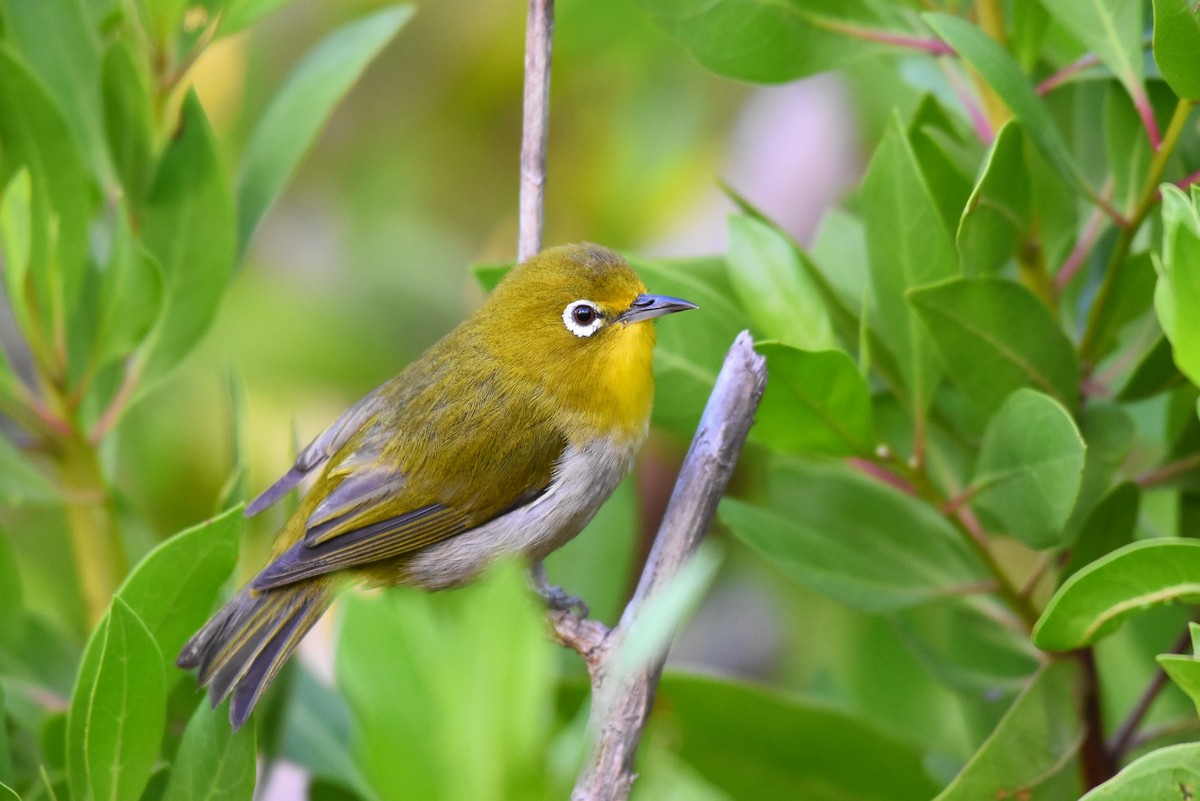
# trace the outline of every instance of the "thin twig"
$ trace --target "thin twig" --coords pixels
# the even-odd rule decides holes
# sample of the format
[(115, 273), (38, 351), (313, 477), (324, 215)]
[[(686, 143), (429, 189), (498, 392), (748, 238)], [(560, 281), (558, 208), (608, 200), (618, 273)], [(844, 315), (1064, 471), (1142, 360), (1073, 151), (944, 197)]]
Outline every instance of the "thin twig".
[(1151, 743), (1164, 739), (1181, 737), (1186, 735), (1191, 736), (1200, 731), (1200, 718), (1193, 716), (1187, 718), (1153, 726), (1148, 726), (1130, 740), (1127, 753), (1136, 753)]
[(1136, 477), (1134, 481), (1141, 489), (1145, 489), (1163, 484), (1200, 467), (1200, 453), (1196, 453), (1162, 465), (1147, 471)]
[(1046, 78), (1037, 85), (1036, 91), (1039, 96), (1044, 96), (1069, 80), (1079, 73), (1100, 63), (1099, 57), (1093, 53), (1089, 53), (1057, 71)]
[(667, 648), (666, 642), (648, 662), (627, 673), (616, 675), (614, 660), (621, 657), (619, 645), (634, 629), (647, 606), (677, 574), (696, 549), (712, 521), (754, 417), (766, 383), (765, 359), (754, 352), (749, 332), (741, 332), (729, 350), (684, 463), (637, 589), (614, 630), (560, 611), (550, 617), (559, 640), (580, 653), (587, 662), (592, 678), (593, 703), (590, 727), (597, 740), (572, 794), (572, 801), (620, 801), (628, 797), (634, 778), (633, 765), (636, 751), (654, 699)]
[(1116, 773), (1116, 764), (1104, 742), (1103, 719), (1094, 648), (1086, 647), (1074, 652), (1080, 663), (1083, 675), (1081, 709), (1084, 727), (1084, 734), (1079, 754), (1081, 776), (1085, 790), (1089, 790), (1107, 781)]
[[(1098, 208), (1092, 211), (1076, 244), (1060, 269), (1055, 279), (1056, 291), (1062, 293), (1084, 264), (1091, 253), (1101, 231), (1105, 216), (1103, 211)], [(1112, 184), (1111, 179), (1100, 195), (1107, 199), (1111, 196)]]
[(530, 0), (527, 20), (522, 144), (520, 162), (519, 226), (518, 237), (518, 262), (523, 261), (535, 255), (541, 250), (544, 209), (544, 196), (548, 123), (549, 94), (554, 5), (552, 0)]

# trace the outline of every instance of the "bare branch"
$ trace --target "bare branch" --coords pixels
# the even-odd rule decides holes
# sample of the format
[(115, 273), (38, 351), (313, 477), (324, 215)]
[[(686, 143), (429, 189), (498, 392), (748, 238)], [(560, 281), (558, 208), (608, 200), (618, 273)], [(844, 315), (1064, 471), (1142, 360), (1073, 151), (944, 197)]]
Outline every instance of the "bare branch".
[(551, 621), (560, 642), (580, 652), (587, 662), (592, 678), (593, 702), (591, 728), (598, 740), (576, 785), (571, 801), (619, 801), (628, 797), (635, 776), (633, 767), (636, 751), (654, 699), (668, 643), (646, 664), (620, 677), (614, 674), (611, 660), (620, 650), (615, 645), (628, 635), (651, 600), (678, 574), (709, 528), (745, 440), (766, 383), (765, 359), (754, 351), (749, 333), (742, 331), (729, 350), (684, 463), (635, 595), (627, 606), (617, 627), (610, 632), (603, 625), (560, 612), (554, 613)]
[(551, 56), (553, 28), (553, 0), (530, 0), (527, 20), (524, 83), (523, 129), (520, 168), (518, 263), (527, 259), (541, 251), (543, 222)]

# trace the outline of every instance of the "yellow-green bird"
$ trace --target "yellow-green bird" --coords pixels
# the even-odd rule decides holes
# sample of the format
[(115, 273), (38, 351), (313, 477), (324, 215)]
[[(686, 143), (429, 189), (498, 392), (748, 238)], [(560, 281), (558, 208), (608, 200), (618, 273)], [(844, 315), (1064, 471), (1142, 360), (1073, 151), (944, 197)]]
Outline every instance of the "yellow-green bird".
[[(265, 688), (328, 606), (335, 588), (346, 577), (378, 585), (409, 585), (435, 590), (464, 584), (502, 556), (519, 555), (535, 564), (580, 532), (628, 471), (647, 434), (653, 395), (653, 318), (697, 307), (682, 299), (650, 294), (622, 257), (595, 244), (551, 248), (514, 268), (472, 315), (398, 375), (355, 404), (301, 452), (290, 470), (245, 509), (252, 516), (276, 502), (311, 473), (317, 478), (278, 536), (273, 559), (186, 644), (176, 662), (183, 668), (197, 668), (214, 706), (232, 694), (230, 718), (234, 728), (243, 725)], [(541, 583), (551, 602), (570, 600)]]

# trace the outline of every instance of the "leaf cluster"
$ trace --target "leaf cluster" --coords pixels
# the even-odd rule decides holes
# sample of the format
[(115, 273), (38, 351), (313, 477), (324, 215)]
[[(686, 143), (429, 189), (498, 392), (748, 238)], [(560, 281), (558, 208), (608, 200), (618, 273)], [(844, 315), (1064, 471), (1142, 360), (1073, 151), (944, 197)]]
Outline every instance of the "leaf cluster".
[[(730, 77), (765, 83), (789, 81), (839, 67), (855, 82), (887, 84), (890, 104), (861, 183), (845, 207), (828, 215), (811, 248), (802, 247), (746, 198), (730, 192), (740, 210), (729, 219), (728, 280), (769, 364), (769, 385), (753, 432), (768, 462), (766, 487), (721, 504), (720, 517), (733, 534), (791, 580), (851, 611), (838, 619), (853, 631), (885, 620), (899, 647), (922, 666), (907, 691), (944, 699), (980, 723), (955, 743), (938, 798), (1173, 798), (1192, 793), (1197, 719), (1182, 695), (1195, 696), (1194, 660), (1185, 624), (1200, 596), (1200, 569), (1192, 559), (1200, 370), (1200, 302), (1194, 273), (1200, 263), (1195, 105), (1200, 15), (1180, 0), (1010, 3), (802, 2), (638, 0), (707, 68)], [(855, 688), (853, 671), (831, 679), (863, 725), (890, 716)], [(907, 740), (930, 754), (946, 748), (935, 735), (909, 731)], [(859, 797), (830, 770), (831, 797)], [(929, 709), (929, 728), (945, 728), (954, 717)], [(798, 732), (786, 751), (798, 755), (813, 746)], [(701, 767), (711, 781), (730, 789), (735, 781)], [(1178, 691), (1155, 676), (1155, 654)]]

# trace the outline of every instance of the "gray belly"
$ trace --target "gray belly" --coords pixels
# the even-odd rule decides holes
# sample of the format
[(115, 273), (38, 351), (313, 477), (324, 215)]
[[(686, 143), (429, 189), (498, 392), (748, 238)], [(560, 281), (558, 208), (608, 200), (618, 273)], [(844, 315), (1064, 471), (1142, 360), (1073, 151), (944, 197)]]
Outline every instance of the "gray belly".
[(480, 573), (497, 559), (506, 556), (521, 556), (529, 560), (539, 560), (567, 542), (583, 529), (631, 467), (637, 450), (637, 443), (619, 444), (606, 440), (595, 440), (580, 448), (568, 446), (555, 468), (549, 489), (533, 501), (485, 524), (442, 541), (413, 555), (405, 565), (406, 583), (430, 589), (442, 589), (462, 584)]

